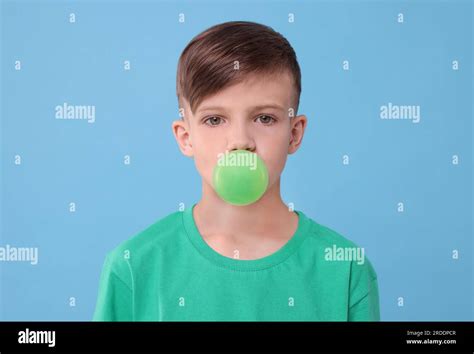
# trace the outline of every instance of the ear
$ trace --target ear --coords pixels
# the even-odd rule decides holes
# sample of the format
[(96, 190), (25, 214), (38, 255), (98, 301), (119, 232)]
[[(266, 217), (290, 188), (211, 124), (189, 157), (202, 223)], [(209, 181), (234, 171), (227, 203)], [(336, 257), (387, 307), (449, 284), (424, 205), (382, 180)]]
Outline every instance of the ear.
[(181, 151), (184, 155), (189, 157), (193, 157), (193, 149), (190, 134), (188, 123), (184, 119), (180, 119), (172, 122), (172, 128), (173, 134), (176, 140)]
[(307, 123), (307, 119), (305, 115), (300, 115), (291, 118), (290, 123), (291, 134), (290, 139), (288, 150), (288, 154), (292, 154), (297, 151), (300, 146), (302, 142), (305, 130)]

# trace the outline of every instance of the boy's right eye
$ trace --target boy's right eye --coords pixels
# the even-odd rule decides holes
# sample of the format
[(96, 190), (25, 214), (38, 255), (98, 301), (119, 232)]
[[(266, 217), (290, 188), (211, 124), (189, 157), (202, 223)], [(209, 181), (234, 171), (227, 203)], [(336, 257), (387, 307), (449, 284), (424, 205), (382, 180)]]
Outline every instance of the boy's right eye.
[(219, 125), (222, 119), (221, 118), (216, 116), (211, 116), (213, 117), (206, 118), (204, 121), (204, 123), (210, 126), (215, 126)]

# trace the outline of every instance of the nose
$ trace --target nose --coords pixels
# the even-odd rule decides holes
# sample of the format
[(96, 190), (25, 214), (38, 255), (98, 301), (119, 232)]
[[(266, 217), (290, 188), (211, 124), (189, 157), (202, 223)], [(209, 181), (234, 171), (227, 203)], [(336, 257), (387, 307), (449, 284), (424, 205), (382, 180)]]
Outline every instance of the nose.
[(227, 149), (228, 151), (239, 150), (246, 150), (254, 152), (256, 148), (254, 140), (250, 133), (250, 127), (246, 126), (247, 122), (243, 121), (235, 122), (231, 128), (228, 139)]

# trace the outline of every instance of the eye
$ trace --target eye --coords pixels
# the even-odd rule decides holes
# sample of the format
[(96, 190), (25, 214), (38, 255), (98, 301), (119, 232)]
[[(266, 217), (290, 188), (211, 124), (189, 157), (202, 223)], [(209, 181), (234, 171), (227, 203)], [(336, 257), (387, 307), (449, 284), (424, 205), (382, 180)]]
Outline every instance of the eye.
[(260, 115), (256, 118), (258, 119), (265, 125), (271, 125), (275, 123), (276, 121), (276, 119), (271, 116), (262, 114), (263, 115)]
[(213, 117), (206, 118), (204, 121), (205, 124), (211, 126), (216, 126), (220, 124), (222, 119), (222, 118), (215, 116), (211, 116)]

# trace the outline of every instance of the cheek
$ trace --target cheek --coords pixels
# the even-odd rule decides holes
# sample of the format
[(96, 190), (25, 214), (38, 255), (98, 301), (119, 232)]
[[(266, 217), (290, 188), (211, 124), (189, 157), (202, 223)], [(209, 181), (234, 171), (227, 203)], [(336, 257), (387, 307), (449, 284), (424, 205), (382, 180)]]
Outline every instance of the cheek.
[(265, 159), (269, 174), (270, 183), (271, 183), (279, 178), (283, 170), (286, 163), (287, 155), (286, 150), (278, 154), (277, 155), (275, 150), (271, 157)]
[(218, 154), (223, 151), (219, 150), (220, 144), (216, 139), (215, 134), (202, 134), (202, 132), (196, 131), (192, 138), (193, 144), (194, 159), (196, 167), (200, 175), (206, 180), (210, 182), (212, 178), (212, 173), (218, 159)]
[(271, 183), (277, 179), (280, 175), (285, 166), (288, 154), (289, 134), (285, 131), (283, 132), (276, 132), (267, 140), (261, 142), (258, 147), (259, 153), (264, 160), (269, 172), (270, 182)]

